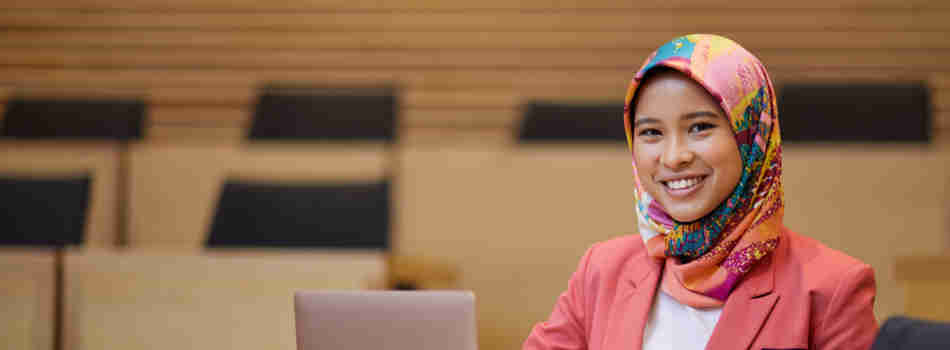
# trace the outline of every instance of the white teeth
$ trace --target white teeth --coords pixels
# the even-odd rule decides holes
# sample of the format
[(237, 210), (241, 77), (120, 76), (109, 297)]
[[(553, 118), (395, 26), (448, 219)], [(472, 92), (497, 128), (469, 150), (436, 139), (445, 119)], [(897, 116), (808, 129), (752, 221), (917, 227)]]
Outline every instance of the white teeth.
[(670, 181), (666, 182), (667, 187), (675, 190), (688, 188), (694, 186), (700, 181), (701, 177), (696, 177), (692, 178)]

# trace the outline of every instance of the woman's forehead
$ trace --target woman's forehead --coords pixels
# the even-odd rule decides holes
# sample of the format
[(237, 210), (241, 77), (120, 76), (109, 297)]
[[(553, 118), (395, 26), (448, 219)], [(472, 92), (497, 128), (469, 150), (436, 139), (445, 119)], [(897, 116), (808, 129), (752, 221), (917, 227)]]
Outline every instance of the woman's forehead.
[[(641, 85), (638, 94), (638, 100), (634, 106), (634, 116), (639, 117), (644, 113), (663, 113), (677, 110), (681, 114), (697, 111), (701, 111), (721, 112), (721, 108), (712, 95), (707, 92), (700, 84), (682, 74), (674, 72), (664, 72), (652, 76)], [(660, 117), (659, 114), (651, 117)]]

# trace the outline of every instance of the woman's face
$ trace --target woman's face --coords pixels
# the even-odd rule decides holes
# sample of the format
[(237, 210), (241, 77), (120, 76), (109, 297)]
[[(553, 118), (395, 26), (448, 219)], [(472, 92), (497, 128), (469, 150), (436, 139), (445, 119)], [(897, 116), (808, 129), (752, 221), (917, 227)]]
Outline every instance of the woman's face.
[(671, 217), (680, 222), (691, 222), (699, 219), (711, 212), (731, 194), (739, 182), (742, 172), (742, 161), (729, 120), (710, 94), (697, 83), (679, 72), (663, 71), (651, 76), (640, 88), (633, 118), (634, 155), (640, 180), (643, 187), (665, 210)]

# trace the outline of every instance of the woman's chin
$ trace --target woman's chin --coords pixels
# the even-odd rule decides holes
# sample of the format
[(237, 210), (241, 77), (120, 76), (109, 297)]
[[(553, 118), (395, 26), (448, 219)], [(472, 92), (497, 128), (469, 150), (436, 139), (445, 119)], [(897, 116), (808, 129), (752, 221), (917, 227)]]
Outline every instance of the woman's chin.
[(696, 221), (700, 219), (706, 214), (699, 210), (677, 210), (673, 209), (675, 210), (670, 210), (666, 213), (677, 222), (682, 223), (688, 223)]

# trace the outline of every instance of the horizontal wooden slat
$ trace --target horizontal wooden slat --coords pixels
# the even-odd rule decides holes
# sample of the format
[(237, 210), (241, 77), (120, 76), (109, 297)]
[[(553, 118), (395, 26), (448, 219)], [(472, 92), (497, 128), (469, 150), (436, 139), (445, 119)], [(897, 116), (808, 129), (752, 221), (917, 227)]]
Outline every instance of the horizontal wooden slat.
[[(192, 50), (124, 49), (96, 50), (91, 49), (5, 48), (0, 50), (0, 65), (31, 67), (86, 67), (109, 68), (129, 67), (146, 68), (178, 68), (207, 69), (220, 68), (315, 69), (324, 68), (347, 69), (386, 68), (396, 69), (413, 68), (482, 68), (505, 69), (539, 68), (562, 69), (634, 69), (651, 51), (626, 49), (594, 50), (282, 50)], [(950, 71), (950, 50), (804, 50), (760, 50), (756, 53), (768, 67), (827, 69), (898, 69), (928, 71)]]
[(147, 98), (148, 89), (140, 87), (126, 87), (122, 88), (98, 86), (70, 86), (40, 85), (32, 84), (25, 86), (16, 84), (4, 85), (0, 84), (0, 100), (6, 100), (9, 98), (17, 96), (25, 96), (37, 98), (57, 98), (70, 99), (74, 98), (87, 99), (132, 99)]
[[(515, 106), (527, 100), (538, 99), (568, 101), (621, 101), (625, 93), (622, 85), (603, 85), (585, 84), (576, 86), (572, 85), (540, 87), (529, 90), (517, 90), (508, 88), (488, 89), (407, 89), (402, 92), (400, 106), (407, 108), (444, 108), (448, 107), (461, 108), (510, 107)], [(256, 90), (244, 88), (155, 88), (149, 95), (149, 103), (153, 105), (174, 106), (195, 106), (252, 107), (256, 100)]]
[(405, 125), (409, 128), (421, 126), (471, 128), (475, 127), (479, 128), (492, 127), (510, 127), (516, 124), (521, 114), (519, 108), (505, 108), (500, 108), (463, 109), (447, 108), (441, 108), (411, 109), (404, 111), (405, 117)]
[(148, 118), (150, 123), (158, 123), (185, 126), (201, 126), (236, 125), (247, 126), (251, 119), (252, 109), (248, 106), (244, 107), (220, 106), (151, 106), (148, 111)]
[(944, 10), (915, 11), (910, 9), (902, 10), (802, 10), (706, 9), (685, 8), (676, 10), (662, 9), (613, 10), (609, 11), (511, 11), (507, 10), (487, 11), (338, 11), (310, 12), (288, 11), (235, 12), (221, 11), (192, 13), (186, 12), (72, 11), (0, 11), (0, 28), (17, 29), (61, 28), (66, 29), (111, 29), (242, 30), (296, 31), (434, 31), (455, 32), (464, 31), (487, 32), (530, 31), (667, 31), (683, 33), (698, 32), (746, 31), (761, 32), (792, 31), (945, 31), (950, 29), (950, 11)]
[(568, 9), (628, 9), (651, 8), (740, 8), (783, 9), (817, 8), (826, 9), (853, 8), (876, 8), (899, 9), (928, 8), (948, 8), (948, 3), (939, 0), (801, 0), (792, 2), (745, 0), (643, 0), (634, 2), (619, 0), (486, 0), (474, 2), (426, 0), (294, 0), (276, 1), (234, 0), (206, 0), (202, 1), (180, 0), (129, 0), (118, 2), (111, 0), (43, 0), (25, 1), (16, 0), (2, 4), (0, 8), (13, 9), (123, 9), (146, 10), (184, 10), (191, 11), (214, 10), (365, 10), (426, 9), (512, 9), (535, 10)]
[(922, 82), (927, 84), (932, 88), (938, 89), (943, 88), (950, 88), (950, 81), (945, 78), (946, 73), (938, 72), (903, 71), (898, 68), (891, 70), (869, 70), (865, 71), (859, 70), (841, 70), (837, 71), (829, 70), (788, 71), (770, 68), (769, 70), (774, 82), (779, 85), (792, 82), (815, 82), (838, 83), (850, 82), (857, 83), (899, 83)]
[[(62, 29), (58, 30), (7, 30), (0, 39), (0, 47), (30, 48), (34, 47), (92, 49), (106, 48), (185, 49), (278, 49), (302, 50), (309, 49), (637, 49), (652, 50), (682, 32), (676, 31), (641, 31), (633, 35), (628, 31), (582, 32), (523, 31), (507, 32), (500, 31), (480, 32), (415, 31), (348, 31), (344, 32), (282, 31), (167, 31), (87, 30)], [(790, 32), (722, 32), (718, 33), (735, 40), (750, 50), (777, 49), (950, 49), (950, 37), (944, 32), (907, 32), (903, 31), (865, 32), (794, 31)]]
[(505, 68), (536, 67), (540, 68), (605, 67), (631, 66), (632, 57), (644, 57), (650, 52), (642, 50), (604, 50), (596, 52), (576, 50), (366, 50), (182, 50), (175, 51), (158, 49), (112, 49), (108, 50), (39, 48), (35, 49), (5, 48), (0, 50), (0, 65), (35, 67), (84, 67), (189, 68), (202, 69), (221, 68), (244, 69), (258, 68), (277, 69), (331, 68), (338, 69), (389, 68), (437, 68), (466, 67)]
[(213, 88), (203, 87), (194, 87), (156, 88), (150, 89), (147, 100), (150, 105), (193, 105), (216, 106), (238, 106), (251, 105), (255, 103), (257, 96), (257, 90), (251, 87), (222, 87)]
[(204, 143), (227, 144), (236, 144), (244, 141), (246, 135), (248, 130), (246, 126), (242, 125), (204, 126), (152, 123), (145, 130), (145, 134), (146, 140), (150, 143), (161, 143), (176, 144), (200, 142)]
[(421, 126), (410, 128), (405, 128), (400, 136), (399, 144), (412, 147), (423, 146), (437, 147), (443, 149), (447, 147), (476, 147), (480, 149), (488, 149), (512, 144), (516, 139), (514, 127), (474, 127), (462, 128), (450, 126)]
[[(558, 87), (569, 83), (573, 86), (592, 85), (613, 85), (625, 87), (633, 75), (633, 68), (581, 68), (568, 70), (539, 68), (511, 69), (472, 68), (468, 69), (444, 68), (440, 69), (424, 68), (339, 70), (335, 69), (288, 69), (284, 70), (266, 69), (147, 69), (125, 68), (107, 69), (6, 67), (0, 66), (0, 86), (31, 89), (52, 88), (71, 88), (84, 89), (91, 86), (128, 89), (133, 88), (250, 88), (269, 82), (296, 82), (331, 86), (357, 84), (397, 83), (399, 88), (447, 89), (470, 88), (500, 88), (527, 89), (541, 86)], [(935, 87), (950, 87), (950, 74), (946, 73), (910, 70), (900, 67), (889, 69), (861, 69), (815, 70), (804, 68), (770, 67), (769, 71), (776, 82), (797, 80), (818, 81), (928, 81)]]

